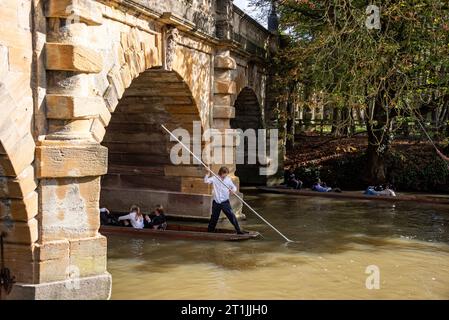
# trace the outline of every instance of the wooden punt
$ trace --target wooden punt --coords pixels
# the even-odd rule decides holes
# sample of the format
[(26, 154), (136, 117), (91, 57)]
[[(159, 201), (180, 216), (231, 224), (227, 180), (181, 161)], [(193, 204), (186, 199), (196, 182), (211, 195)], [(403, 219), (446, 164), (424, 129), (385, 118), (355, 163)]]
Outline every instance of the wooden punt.
[(342, 193), (330, 192), (317, 192), (309, 190), (296, 190), (280, 186), (278, 187), (257, 187), (258, 190), (268, 193), (287, 194), (298, 196), (308, 196), (343, 199), (348, 199), (371, 200), (375, 201), (398, 202), (410, 202), (425, 203), (441, 205), (449, 205), (449, 196), (414, 195), (397, 195), (396, 197), (386, 196), (382, 196), (364, 195), (362, 191), (343, 191)]
[(104, 235), (119, 235), (136, 237), (160, 238), (182, 240), (197, 240), (220, 241), (241, 241), (253, 239), (260, 237), (259, 233), (251, 230), (249, 233), (241, 234), (236, 234), (234, 230), (218, 229), (214, 232), (208, 232), (206, 227), (193, 226), (169, 224), (166, 230), (142, 229), (135, 229), (131, 227), (110, 226), (104, 225), (100, 227), (100, 233)]

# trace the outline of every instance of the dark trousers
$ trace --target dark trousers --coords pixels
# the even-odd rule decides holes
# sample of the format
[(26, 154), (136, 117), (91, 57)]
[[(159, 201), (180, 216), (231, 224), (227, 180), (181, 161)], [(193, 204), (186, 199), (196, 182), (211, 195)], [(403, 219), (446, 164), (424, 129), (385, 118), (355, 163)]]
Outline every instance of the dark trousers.
[(240, 233), (240, 228), (236, 217), (232, 210), (229, 199), (228, 200), (221, 203), (216, 203), (218, 202), (213, 201), (212, 206), (212, 213), (208, 228), (208, 231), (211, 232), (215, 231), (216, 226), (218, 222), (221, 211), (223, 211), (228, 219), (234, 227), (238, 233), (239, 231)]

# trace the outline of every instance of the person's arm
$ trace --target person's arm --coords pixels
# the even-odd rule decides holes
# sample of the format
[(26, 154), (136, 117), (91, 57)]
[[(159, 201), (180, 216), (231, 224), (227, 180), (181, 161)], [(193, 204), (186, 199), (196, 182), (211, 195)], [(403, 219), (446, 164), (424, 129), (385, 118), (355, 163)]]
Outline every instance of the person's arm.
[(204, 182), (207, 184), (212, 184), (213, 180), (213, 176), (212, 178), (208, 173), (204, 178)]
[(129, 213), (129, 214), (124, 216), (120, 216), (118, 219), (119, 221), (126, 220), (130, 220), (134, 219), (134, 217), (133, 213)]
[(228, 177), (227, 182), (228, 183), (226, 183), (229, 188), (234, 192), (237, 192), (237, 188), (233, 182), (231, 178)]

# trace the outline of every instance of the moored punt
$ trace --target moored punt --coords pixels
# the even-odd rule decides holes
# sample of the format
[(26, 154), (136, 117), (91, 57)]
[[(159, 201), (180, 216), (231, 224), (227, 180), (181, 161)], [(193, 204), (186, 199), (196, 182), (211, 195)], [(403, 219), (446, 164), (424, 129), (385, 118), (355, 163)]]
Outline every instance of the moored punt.
[(367, 195), (363, 194), (363, 191), (348, 191), (340, 193), (332, 192), (319, 192), (308, 190), (299, 190), (291, 189), (284, 187), (280, 186), (278, 187), (257, 187), (257, 189), (263, 192), (270, 193), (286, 194), (290, 194), (298, 196), (308, 196), (332, 198), (350, 199), (369, 200), (377, 201), (398, 202), (411, 202), (426, 203), (444, 205), (449, 205), (449, 196), (445, 197), (444, 196), (438, 197), (439, 196), (421, 195), (399, 195), (395, 197), (389, 196), (381, 196)]
[(140, 237), (161, 238), (183, 240), (198, 240), (221, 241), (241, 241), (253, 239), (260, 237), (260, 233), (253, 231), (243, 234), (236, 234), (234, 230), (218, 229), (214, 232), (208, 232), (206, 227), (191, 226), (183, 225), (169, 224), (166, 230), (144, 229), (135, 229), (131, 227), (109, 226), (100, 226), (100, 233), (104, 235), (119, 235)]

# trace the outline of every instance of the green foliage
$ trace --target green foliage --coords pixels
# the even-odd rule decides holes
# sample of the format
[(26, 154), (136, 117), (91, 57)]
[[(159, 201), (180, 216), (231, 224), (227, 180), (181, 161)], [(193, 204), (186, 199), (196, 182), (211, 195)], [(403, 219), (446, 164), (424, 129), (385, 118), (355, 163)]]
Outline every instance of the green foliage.
[[(388, 181), (394, 185), (397, 190), (402, 191), (437, 192), (449, 192), (449, 171), (448, 164), (434, 153), (433, 151), (424, 153), (417, 150), (407, 153), (392, 150), (386, 157), (386, 169)], [(297, 168), (295, 172), (300, 179), (304, 182), (307, 188), (318, 178), (325, 182), (330, 186), (335, 187), (337, 186), (345, 190), (360, 190), (367, 187), (361, 178), (366, 167), (366, 154), (362, 153), (328, 161), (319, 166), (305, 167)]]
[(389, 178), (396, 186), (402, 190), (433, 192), (449, 192), (449, 171), (448, 164), (434, 153), (429, 153), (425, 154), (421, 153), (410, 153), (406, 154), (399, 152), (392, 152), (387, 159), (387, 169)]

